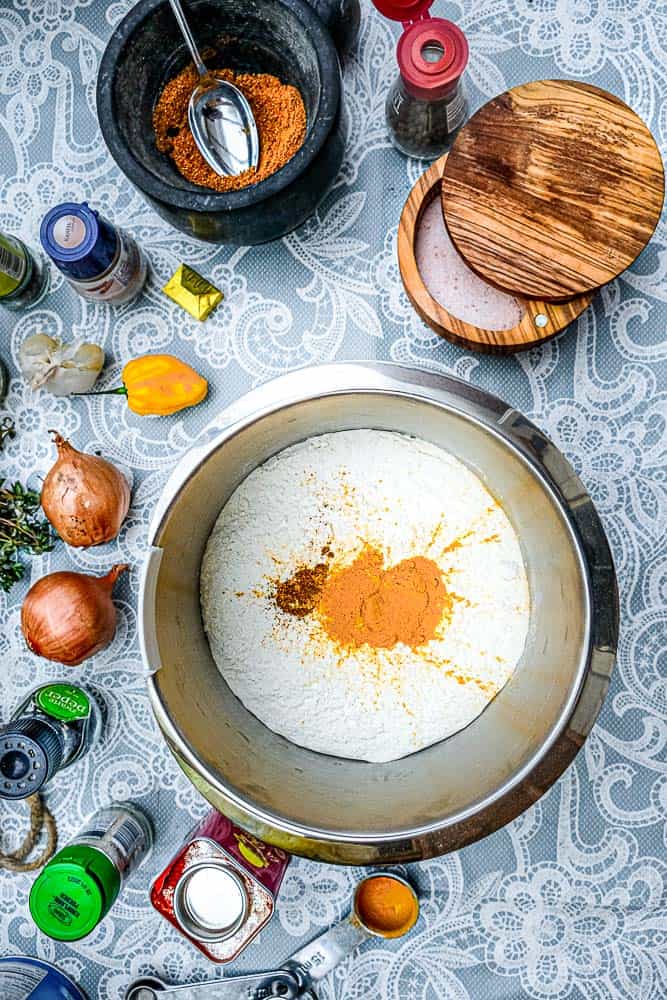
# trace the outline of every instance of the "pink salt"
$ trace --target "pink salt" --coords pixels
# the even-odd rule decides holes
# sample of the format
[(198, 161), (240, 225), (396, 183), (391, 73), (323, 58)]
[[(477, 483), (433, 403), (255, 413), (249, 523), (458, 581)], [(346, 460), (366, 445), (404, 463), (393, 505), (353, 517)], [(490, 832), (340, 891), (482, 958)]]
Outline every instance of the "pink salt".
[(523, 307), (514, 297), (489, 285), (469, 268), (454, 247), (443, 220), (440, 199), (436, 197), (425, 209), (416, 235), (415, 252), (417, 265), (423, 281), (431, 295), (449, 312), (456, 318), (483, 329), (494, 330), (510, 329), (520, 322), (524, 313)]

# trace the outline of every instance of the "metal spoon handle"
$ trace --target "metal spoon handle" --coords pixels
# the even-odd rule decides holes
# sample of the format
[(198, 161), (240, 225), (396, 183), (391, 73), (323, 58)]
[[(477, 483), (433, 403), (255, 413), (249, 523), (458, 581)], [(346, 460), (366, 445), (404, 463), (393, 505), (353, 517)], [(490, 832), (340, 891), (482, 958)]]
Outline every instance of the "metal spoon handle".
[(196, 984), (170, 986), (153, 977), (135, 981), (127, 990), (124, 1000), (165, 1000), (172, 996), (177, 1000), (268, 1000), (278, 997), (288, 1000), (293, 1000), (302, 994), (299, 981), (294, 973), (287, 970), (275, 970), (275, 971), (224, 978)]
[(372, 935), (352, 916), (347, 919), (335, 925), (291, 956), (284, 966), (285, 969), (296, 973), (303, 983), (304, 989), (327, 976), (338, 964)]
[(169, 0), (172, 10), (189, 49), (193, 61), (198, 72), (201, 78), (207, 76), (208, 71), (201, 57), (195, 41), (185, 17), (185, 16), (180, 0)]

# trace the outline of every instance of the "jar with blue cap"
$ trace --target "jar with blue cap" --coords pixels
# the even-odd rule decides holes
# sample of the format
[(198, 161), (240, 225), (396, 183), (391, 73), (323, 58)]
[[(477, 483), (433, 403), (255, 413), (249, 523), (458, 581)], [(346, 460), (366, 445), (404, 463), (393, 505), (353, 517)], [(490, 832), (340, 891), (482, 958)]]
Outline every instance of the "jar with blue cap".
[(40, 959), (17, 955), (0, 957), (0, 997), (4, 1000), (86, 1000), (84, 993), (71, 979), (53, 965)]
[(125, 231), (116, 227), (86, 203), (67, 202), (59, 205), (50, 210), (43, 219), (40, 229), (42, 247), (75, 290), (86, 300), (117, 305), (130, 301), (140, 293), (147, 277), (147, 260), (135, 240)]

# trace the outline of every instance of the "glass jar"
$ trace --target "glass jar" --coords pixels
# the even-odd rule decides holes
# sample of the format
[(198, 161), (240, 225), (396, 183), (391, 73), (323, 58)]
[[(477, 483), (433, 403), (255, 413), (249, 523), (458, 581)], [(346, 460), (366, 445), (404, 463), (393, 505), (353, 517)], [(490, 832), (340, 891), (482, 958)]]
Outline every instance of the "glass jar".
[(405, 155), (425, 159), (433, 159), (449, 151), (468, 114), (468, 105), (461, 81), (469, 56), (467, 39), (459, 27), (451, 21), (429, 15), (432, 0), (373, 0), (375, 7), (386, 17), (402, 23), (404, 29), (399, 39), (396, 52), (399, 74), (387, 95), (385, 113), (390, 140)]
[(0, 304), (9, 310), (16, 311), (33, 306), (43, 298), (49, 288), (50, 272), (45, 260), (40, 255), (33, 253), (20, 239), (0, 233)]
[(139, 295), (147, 278), (148, 261), (143, 252), (130, 234), (115, 226), (87, 204), (66, 202), (54, 207), (44, 216), (40, 229), (41, 246), (78, 294), (88, 301), (120, 305), (130, 301)]
[(152, 826), (146, 815), (134, 805), (127, 803), (121, 803), (106, 807), (95, 813), (73, 841), (71, 846), (86, 846), (104, 853), (111, 859), (123, 880), (129, 878), (150, 854), (153, 844), (153, 831)]
[(449, 92), (439, 97), (420, 98), (413, 94), (400, 74), (388, 93), (386, 104), (386, 118), (391, 140), (398, 150), (408, 156), (425, 159), (435, 159), (449, 150), (468, 115), (468, 105), (461, 79), (457, 81)]
[(41, 931), (56, 940), (76, 941), (90, 934), (108, 913), (125, 883), (150, 854), (154, 842), (151, 821), (135, 806), (123, 803), (104, 808), (95, 813), (78, 835), (50, 860), (32, 886), (29, 901), (31, 916)]

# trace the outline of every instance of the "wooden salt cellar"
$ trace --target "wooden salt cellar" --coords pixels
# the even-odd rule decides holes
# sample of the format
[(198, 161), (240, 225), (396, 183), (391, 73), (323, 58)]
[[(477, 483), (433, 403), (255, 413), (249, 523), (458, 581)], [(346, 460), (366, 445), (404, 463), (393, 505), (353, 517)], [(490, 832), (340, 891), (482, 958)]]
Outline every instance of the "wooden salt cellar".
[[(513, 89), (483, 106), (462, 129), (450, 153), (437, 160), (413, 186), (402, 213), (398, 233), (399, 266), (406, 291), (419, 316), (436, 332), (471, 351), (509, 353), (530, 348), (558, 334), (583, 312), (599, 287), (628, 267), (648, 242), (658, 222), (664, 195), (664, 172), (658, 148), (645, 124), (619, 99), (590, 85), (564, 81), (540, 81)], [(521, 321), (510, 330), (483, 330), (453, 316), (428, 291), (419, 273), (415, 251), (416, 236), (425, 208), (437, 197), (441, 198), (445, 223), (455, 247), (470, 268), (491, 285), (516, 296), (524, 311)]]
[(454, 316), (432, 296), (423, 281), (416, 260), (416, 237), (424, 211), (434, 199), (440, 197), (442, 180), (448, 157), (446, 153), (430, 167), (415, 184), (408, 197), (401, 216), (398, 232), (398, 256), (400, 273), (410, 301), (422, 319), (437, 333), (468, 350), (487, 353), (510, 353), (530, 348), (551, 338), (564, 329), (585, 310), (593, 299), (593, 293), (578, 296), (568, 302), (550, 303), (516, 296), (523, 311), (522, 319), (516, 326), (503, 330), (488, 330), (473, 325)]

